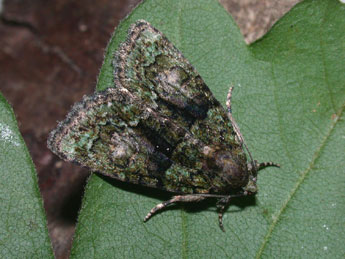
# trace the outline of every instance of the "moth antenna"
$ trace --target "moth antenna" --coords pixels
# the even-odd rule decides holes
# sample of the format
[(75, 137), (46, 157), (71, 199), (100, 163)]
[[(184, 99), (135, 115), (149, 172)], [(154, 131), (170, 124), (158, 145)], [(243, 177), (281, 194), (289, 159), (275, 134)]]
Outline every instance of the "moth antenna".
[(227, 112), (228, 117), (232, 124), (235, 132), (240, 141), (242, 145), (243, 146), (244, 146), (248, 153), (252, 164), (256, 171), (258, 170), (257, 165), (254, 160), (246, 144), (243, 136), (240, 131), (239, 127), (234, 119), (232, 115), (231, 102), (232, 92), (234, 88), (233, 84), (232, 86), (230, 86), (227, 96), (227, 100), (226, 103), (228, 114)]

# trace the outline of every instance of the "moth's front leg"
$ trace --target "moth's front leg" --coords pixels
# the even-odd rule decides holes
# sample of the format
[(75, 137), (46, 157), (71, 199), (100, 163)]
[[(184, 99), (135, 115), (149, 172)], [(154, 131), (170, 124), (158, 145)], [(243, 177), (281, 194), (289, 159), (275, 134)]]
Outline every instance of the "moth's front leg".
[(254, 160), (254, 161), (256, 165), (256, 167), (258, 171), (267, 167), (269, 167), (271, 166), (278, 167), (279, 169), (280, 165), (280, 164), (272, 162), (263, 162), (259, 163), (258, 161)]
[(218, 215), (219, 222), (219, 226), (224, 233), (225, 231), (223, 224), (223, 217), (225, 210), (228, 206), (230, 204), (230, 200), (231, 196), (226, 196), (226, 197), (219, 199), (217, 203)]
[(190, 195), (181, 195), (173, 196), (172, 199), (169, 200), (159, 204), (154, 207), (147, 215), (144, 220), (145, 223), (149, 218), (150, 218), (158, 211), (173, 203), (180, 202), (198, 202), (203, 200), (207, 197), (205, 197), (198, 195), (188, 194)]

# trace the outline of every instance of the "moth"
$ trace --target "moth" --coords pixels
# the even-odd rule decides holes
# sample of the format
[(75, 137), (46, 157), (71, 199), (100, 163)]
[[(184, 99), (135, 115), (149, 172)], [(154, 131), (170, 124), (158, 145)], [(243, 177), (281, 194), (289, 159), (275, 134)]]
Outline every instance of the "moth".
[(198, 202), (208, 198), (218, 198), (217, 206), (219, 213), (219, 226), (224, 231), (222, 220), (223, 214), (231, 198), (250, 195), (257, 193), (257, 172), (267, 166), (280, 166), (273, 163), (259, 163), (253, 160), (248, 150), (249, 160), (246, 155), (244, 139), (231, 113), (231, 87), (228, 94), (226, 111), (213, 95), (199, 74), (175, 46), (159, 31), (143, 20), (139, 20), (130, 27), (126, 41), (121, 44), (114, 57), (114, 86), (102, 92), (96, 92), (90, 96), (84, 96), (81, 102), (75, 104), (65, 119), (51, 133), (48, 140), (48, 147), (62, 159), (76, 163), (107, 176), (122, 181), (165, 190), (175, 194), (171, 199), (155, 206), (144, 219), (145, 222), (154, 214), (170, 204), (178, 202)]

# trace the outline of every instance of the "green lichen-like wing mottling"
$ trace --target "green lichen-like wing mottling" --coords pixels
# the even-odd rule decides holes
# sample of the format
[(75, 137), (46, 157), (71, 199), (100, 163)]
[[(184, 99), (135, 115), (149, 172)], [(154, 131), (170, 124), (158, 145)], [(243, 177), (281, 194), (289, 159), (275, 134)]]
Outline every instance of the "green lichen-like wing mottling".
[[(171, 162), (154, 148), (142, 133), (136, 129), (141, 119), (145, 118), (144, 108), (142, 104), (143, 101), (138, 99), (122, 87), (117, 87), (89, 96), (85, 96), (81, 102), (76, 104), (68, 115), (65, 121), (61, 122), (56, 129), (51, 134), (48, 143), (49, 148), (55, 153), (65, 160), (76, 162), (90, 169), (121, 180), (136, 183), (144, 182), (149, 186), (156, 187), (158, 180), (153, 176), (170, 166)], [(147, 175), (151, 179), (145, 179)]]
[(194, 137), (200, 140), (205, 144), (214, 144), (233, 145), (235, 133), (224, 109), (215, 98), (199, 74), (177, 48), (160, 32), (145, 21), (139, 20), (130, 27), (127, 40), (121, 44), (114, 58), (114, 68), (115, 85), (120, 85), (137, 95), (146, 102), (148, 106), (154, 107), (159, 113), (167, 115), (167, 118), (175, 120), (177, 124), (182, 125), (190, 131)]
[(245, 164), (246, 159), (240, 144), (236, 140), (234, 131), (224, 109), (214, 97), (198, 73), (182, 55), (160, 32), (144, 21), (139, 21), (130, 28), (128, 38), (120, 47), (114, 58), (115, 76), (115, 87), (85, 98), (79, 103), (75, 105), (67, 117), (51, 134), (48, 144), (51, 150), (65, 160), (74, 161), (93, 170), (123, 181), (159, 188), (178, 193), (207, 193), (225, 189), (226, 185), (221, 176), (208, 163), (213, 160), (212, 153), (204, 150), (228, 150), (236, 161)]
[[(202, 179), (213, 172), (202, 169), (202, 156), (200, 148), (196, 148), (195, 141), (197, 140), (200, 146), (217, 146), (222, 149), (231, 149), (233, 154), (239, 157), (239, 161), (246, 160), (241, 146), (237, 141), (231, 124), (224, 109), (216, 99), (196, 70), (175, 46), (160, 32), (145, 21), (139, 20), (129, 28), (128, 39), (120, 45), (119, 49), (115, 56), (114, 63), (115, 70), (114, 75), (116, 85), (121, 85), (130, 91), (138, 95), (161, 114), (166, 114), (166, 119), (175, 121), (177, 125), (182, 125), (193, 138), (187, 137), (177, 139), (171, 143), (174, 149), (170, 157), (177, 166), (181, 165), (196, 170), (192, 175), (203, 175)], [(191, 178), (195, 184), (200, 180), (202, 188), (194, 188), (194, 192), (204, 192), (200, 189), (209, 189), (205, 184), (203, 180), (193, 177), (182, 170), (182, 177), (177, 170), (171, 169), (173, 176), (179, 175), (179, 181), (171, 188), (179, 189), (186, 185), (183, 179)], [(156, 126), (146, 122), (146, 127), (160, 135), (164, 136)], [(209, 181), (215, 180), (213, 175)]]

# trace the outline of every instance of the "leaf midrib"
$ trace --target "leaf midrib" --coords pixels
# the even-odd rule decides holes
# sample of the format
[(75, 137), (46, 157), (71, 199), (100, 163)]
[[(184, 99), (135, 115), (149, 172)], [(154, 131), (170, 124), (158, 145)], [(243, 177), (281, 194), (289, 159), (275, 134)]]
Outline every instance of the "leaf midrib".
[(336, 118), (331, 125), (327, 133), (324, 137), (319, 147), (314, 153), (312, 160), (309, 164), (308, 168), (305, 169), (299, 178), (296, 184), (290, 193), (287, 199), (282, 205), (282, 206), (278, 212), (273, 216), (273, 220), (264, 238), (264, 240), (262, 244), (257, 253), (256, 258), (260, 258), (266, 246), (266, 245), (269, 241), (273, 231), (282, 215), (285, 211), (288, 205), (288, 204), (292, 199), (302, 184), (309, 173), (313, 168), (317, 161), (320, 156), (321, 152), (326, 144), (334, 129), (338, 121), (339, 121), (343, 114), (345, 107), (345, 102), (344, 102), (341, 108), (340, 108)]
[[(331, 135), (339, 119), (342, 115), (344, 110), (345, 104), (344, 102), (343, 105), (339, 110), (336, 120), (334, 120), (329, 129), (327, 133), (324, 137), (320, 144), (319, 148), (317, 148), (308, 167), (303, 171), (299, 178), (294, 187), (291, 191), (288, 197), (282, 205), (279, 211), (273, 216), (273, 220), (269, 227), (267, 232), (263, 240), (263, 242), (257, 253), (256, 258), (260, 258), (268, 243), (276, 226), (282, 215), (285, 211), (289, 203), (299, 189), (302, 184), (309, 173), (313, 168), (317, 161), (320, 156), (322, 150), (327, 142), (328, 139)], [(321, 59), (323, 63), (324, 72), (324, 76), (326, 83), (327, 88), (329, 92), (332, 105), (335, 112), (336, 110), (335, 105), (331, 93), (329, 86), (325, 61), (325, 54), (323, 50), (323, 44), (321, 34), (319, 43), (321, 47)], [(327, 12), (326, 11), (321, 24), (324, 24)]]

